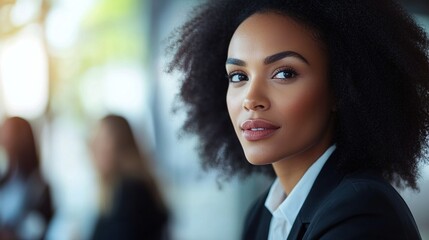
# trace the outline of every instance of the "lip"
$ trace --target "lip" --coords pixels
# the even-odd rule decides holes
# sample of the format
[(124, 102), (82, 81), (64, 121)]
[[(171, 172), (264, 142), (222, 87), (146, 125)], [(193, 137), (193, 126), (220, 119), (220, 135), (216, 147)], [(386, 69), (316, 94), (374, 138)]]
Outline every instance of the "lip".
[(258, 119), (251, 119), (244, 121), (240, 126), (244, 138), (249, 141), (256, 141), (260, 140), (265, 139), (273, 135), (280, 127), (266, 120)]

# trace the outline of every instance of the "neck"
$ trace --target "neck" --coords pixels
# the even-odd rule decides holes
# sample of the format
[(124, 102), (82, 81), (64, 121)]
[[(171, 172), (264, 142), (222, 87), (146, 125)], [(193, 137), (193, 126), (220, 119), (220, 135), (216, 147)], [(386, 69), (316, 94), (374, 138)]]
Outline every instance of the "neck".
[(302, 150), (286, 158), (279, 161), (273, 163), (272, 165), (277, 176), (286, 194), (289, 195), (290, 193), (305, 173), (311, 166), (315, 162), (320, 158), (323, 154), (332, 144), (332, 132), (329, 128), (331, 128), (332, 124), (325, 133), (317, 142)]
[(302, 154), (306, 156), (298, 156), (273, 163), (273, 167), (276, 174), (286, 194), (289, 195), (290, 193), (311, 165), (324, 153), (329, 146), (326, 147), (326, 148), (316, 153), (306, 154)]

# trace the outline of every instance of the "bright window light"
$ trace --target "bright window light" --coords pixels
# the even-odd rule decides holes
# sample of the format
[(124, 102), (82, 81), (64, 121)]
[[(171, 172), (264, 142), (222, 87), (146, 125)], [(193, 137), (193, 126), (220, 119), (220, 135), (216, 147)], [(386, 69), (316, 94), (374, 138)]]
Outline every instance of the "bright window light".
[(46, 34), (47, 40), (51, 47), (55, 50), (59, 50), (68, 48), (73, 47), (78, 37), (80, 25), (82, 20), (86, 15), (96, 1), (92, 0), (56, 0), (49, 13), (46, 20)]
[(34, 118), (40, 116), (45, 110), (48, 100), (48, 62), (46, 52), (42, 41), (40, 37), (41, 33), (40, 28), (36, 25), (32, 25), (27, 27), (14, 37), (6, 40), (1, 44), (0, 53), (0, 77), (2, 93), (4, 100), (5, 112), (10, 115), (16, 115), (29, 118)]
[(17, 26), (22, 25), (31, 21), (35, 19), (39, 13), (42, 2), (41, 0), (16, 0), (16, 2), (12, 10), (11, 19), (12, 23), (13, 23)]
[(85, 108), (89, 114), (100, 114), (100, 110), (126, 115), (141, 112), (148, 108), (144, 105), (149, 92), (144, 91), (148, 89), (145, 84), (144, 72), (139, 65), (131, 63), (127, 64), (120, 63), (116, 63), (92, 69), (83, 77), (83, 84), (80, 90), (81, 97)]

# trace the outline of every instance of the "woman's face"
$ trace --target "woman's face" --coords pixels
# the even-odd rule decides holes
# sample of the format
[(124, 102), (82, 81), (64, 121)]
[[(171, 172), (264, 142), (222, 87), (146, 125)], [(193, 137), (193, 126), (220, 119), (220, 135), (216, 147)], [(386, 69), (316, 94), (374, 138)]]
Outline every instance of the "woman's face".
[(96, 131), (92, 141), (92, 151), (94, 159), (95, 166), (97, 171), (103, 176), (107, 177), (114, 174), (114, 173), (118, 168), (118, 164), (115, 158), (116, 156), (116, 150), (115, 152), (116, 147), (109, 128), (105, 123), (101, 123)]
[(273, 13), (257, 13), (246, 19), (236, 30), (230, 42), (226, 67), (230, 82), (227, 94), (227, 106), (235, 131), (244, 150), (246, 157), (250, 163), (257, 165), (268, 164), (313, 153), (323, 153), (332, 142), (332, 133), (331, 114), (334, 107), (333, 100), (328, 81), (328, 65), (327, 54), (323, 44), (309, 29), (286, 16)]

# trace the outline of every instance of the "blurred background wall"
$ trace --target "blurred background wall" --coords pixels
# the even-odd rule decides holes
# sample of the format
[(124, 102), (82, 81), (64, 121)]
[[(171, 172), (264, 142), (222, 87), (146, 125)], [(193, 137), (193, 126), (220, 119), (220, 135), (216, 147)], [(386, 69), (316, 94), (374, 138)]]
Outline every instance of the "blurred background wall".
[[(201, 1), (197, 0), (0, 0), (0, 119), (16, 115), (27, 119), (32, 123), (39, 145), (43, 172), (52, 189), (56, 211), (55, 216), (49, 227), (48, 239), (87, 239), (90, 235), (94, 224), (95, 188), (94, 171), (88, 146), (95, 123), (100, 118), (109, 113), (121, 114), (130, 121), (140, 146), (156, 156), (153, 164), (164, 196), (171, 212), (170, 233), (173, 239), (183, 240), (216, 239), (239, 239), (245, 212), (256, 196), (267, 188), (269, 180), (261, 176), (254, 176), (244, 181), (234, 179), (227, 183), (220, 182), (215, 171), (205, 172), (200, 168), (195, 148), (196, 138), (179, 136), (184, 115), (180, 112), (173, 114), (172, 107), (178, 87), (178, 73), (166, 74), (165, 69), (169, 58), (165, 50), (170, 33), (183, 22), (192, 8)], [(416, 219), (424, 239), (429, 239), (429, 168), (425, 167), (422, 172), (420, 193), (402, 192)], [(429, 31), (429, 5), (426, 1), (402, 0), (404, 4), (422, 26)], [(5, 161), (0, 159), (0, 173), (6, 166)]]

